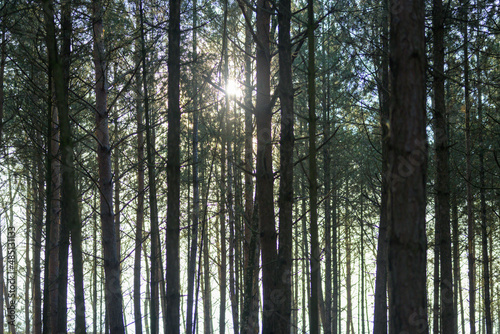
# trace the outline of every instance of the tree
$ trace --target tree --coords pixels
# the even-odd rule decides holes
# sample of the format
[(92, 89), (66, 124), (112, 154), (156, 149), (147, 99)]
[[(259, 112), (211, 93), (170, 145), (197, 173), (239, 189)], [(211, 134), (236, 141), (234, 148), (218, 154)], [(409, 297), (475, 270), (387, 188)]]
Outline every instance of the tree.
[(180, 208), (180, 126), (181, 119), (180, 100), (180, 41), (181, 37), (180, 22), (180, 14), (181, 0), (173, 0), (169, 3), (168, 54), (168, 133), (167, 178), (168, 187), (167, 200), (167, 236), (166, 240), (167, 250), (167, 274), (166, 281), (167, 285), (166, 300), (168, 312), (166, 316), (168, 325), (167, 330), (167, 334), (179, 333), (180, 328), (180, 267), (179, 258)]
[(116, 238), (116, 233), (113, 209), (113, 189), (111, 151), (109, 136), (109, 112), (107, 104), (107, 79), (106, 52), (104, 38), (103, 15), (103, 5), (100, 0), (93, 0), (92, 6), (93, 28), (94, 46), (93, 53), (94, 67), (95, 65), (96, 124), (97, 155), (99, 171), (100, 213), (102, 236), (105, 277), (105, 287), (106, 309), (109, 319), (110, 333), (124, 333), (123, 306), (120, 277), (120, 264)]
[(405, 331), (409, 333), (427, 333), (426, 264), (426, 253), (427, 247), (425, 231), (426, 181), (427, 158), (425, 98), (425, 62), (424, 5), (423, 1), (391, 0), (390, 51), (391, 105), (389, 151), (389, 221), (390, 225), (389, 244), (390, 331), (394, 333)]

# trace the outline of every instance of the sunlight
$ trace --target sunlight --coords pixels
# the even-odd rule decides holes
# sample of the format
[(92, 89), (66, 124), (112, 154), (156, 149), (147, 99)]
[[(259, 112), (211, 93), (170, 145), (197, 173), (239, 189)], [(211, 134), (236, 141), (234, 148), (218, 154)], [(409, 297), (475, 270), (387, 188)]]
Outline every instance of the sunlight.
[(237, 97), (237, 98), (241, 96), (241, 89), (239, 84), (236, 80), (232, 79), (228, 79), (226, 86), (226, 93), (231, 97)]

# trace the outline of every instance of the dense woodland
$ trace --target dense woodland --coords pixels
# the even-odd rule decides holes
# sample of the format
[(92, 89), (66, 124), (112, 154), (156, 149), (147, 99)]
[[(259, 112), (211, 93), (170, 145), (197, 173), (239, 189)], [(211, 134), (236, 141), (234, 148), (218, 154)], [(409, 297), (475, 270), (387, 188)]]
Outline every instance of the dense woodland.
[(147, 0), (1, 0), (0, 5), (1, 52), (0, 83), (0, 333), (325, 333), (457, 333), (500, 334), (500, 55), (500, 4), (498, 0)]

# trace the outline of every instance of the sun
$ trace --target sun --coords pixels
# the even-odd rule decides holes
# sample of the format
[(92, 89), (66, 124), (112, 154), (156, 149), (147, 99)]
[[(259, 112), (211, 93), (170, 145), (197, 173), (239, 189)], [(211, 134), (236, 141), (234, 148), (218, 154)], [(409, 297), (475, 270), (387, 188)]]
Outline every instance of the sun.
[(227, 94), (231, 97), (240, 97), (241, 95), (241, 89), (239, 84), (236, 80), (232, 79), (228, 79), (226, 86), (226, 94)]

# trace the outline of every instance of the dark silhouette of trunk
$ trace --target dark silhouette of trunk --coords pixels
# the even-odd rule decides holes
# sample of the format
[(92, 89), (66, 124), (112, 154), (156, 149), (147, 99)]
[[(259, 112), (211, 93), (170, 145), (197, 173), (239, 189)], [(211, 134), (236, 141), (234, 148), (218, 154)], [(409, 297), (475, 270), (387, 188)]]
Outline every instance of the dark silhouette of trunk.
[(390, 193), (388, 214), (389, 220), (389, 254), (390, 332), (428, 333), (426, 283), (426, 256), (427, 244), (425, 230), (427, 153), (425, 98), (425, 69), (426, 65), (424, 24), (425, 18), (424, 3), (420, 1), (403, 0), (397, 2), (391, 1), (390, 44), (390, 71), (391, 87), (389, 155), (389, 185)]
[[(30, 246), (32, 245), (29, 240), (35, 240), (36, 236), (36, 232), (32, 231), (32, 225), (34, 225), (31, 220), (33, 216), (32, 211), (33, 210), (32, 205), (33, 201), (31, 192), (36, 190), (31, 188), (33, 188), (33, 181), (28, 178), (27, 194), (26, 201), (26, 235), (25, 233), (26, 241), (25, 255), (26, 261), (26, 277), (33, 277), (33, 281), (38, 280), (40, 284), (40, 276), (38, 279), (32, 275), (31, 269)], [(24, 297), (25, 327), (25, 334), (31, 334), (30, 304), (30, 284), (32, 280), (26, 278), (24, 287), (25, 287)], [(33, 266), (35, 267), (36, 254), (34, 254), (33, 259)], [(41, 333), (41, 325), (40, 323), (38, 333)], [(38, 259), (39, 263), (38, 262), (40, 270), (40, 259)], [(33, 290), (33, 297), (35, 297), (35, 294)], [(37, 228), (34, 226), (33, 230)], [(40, 286), (38, 289), (40, 293)], [(32, 289), (35, 289), (34, 285)], [(34, 330), (36, 325), (34, 324)], [(29, 234), (33, 233), (33, 235)], [(41, 276), (41, 269), (40, 274)], [(43, 196), (42, 199), (43, 202)]]
[(150, 217), (151, 233), (151, 266), (150, 295), (149, 305), (150, 313), (150, 325), (145, 328), (150, 328), (152, 334), (159, 334), (159, 291), (158, 287), (162, 279), (159, 277), (160, 256), (157, 199), (154, 137), (153, 132), (151, 111), (149, 107), (148, 68), (145, 41), (144, 16), (143, 1), (139, 0), (140, 35), (142, 72), (143, 97), (146, 138), (146, 146), (149, 194)]
[(444, 54), (445, 56), (444, 37), (445, 32), (444, 27), (445, 12), (443, 7), (442, 0), (433, 0), (433, 32), (434, 38), (433, 59), (434, 67), (433, 71), (434, 77), (434, 126), (436, 157), (436, 230), (439, 231), (439, 237), (438, 244), (440, 256), (440, 300), (441, 334), (448, 334), (456, 333), (456, 329), (455, 312), (453, 302), (453, 286), (450, 225), (450, 179), (448, 159), (449, 159), (448, 144), (448, 130), (445, 99)]
[(292, 289), (291, 284), (293, 239), (292, 235), (293, 221), (293, 164), (294, 132), (293, 97), (294, 93), (292, 75), (292, 48), (290, 36), (291, 0), (280, 0), (278, 4), (278, 21), (279, 31), (278, 35), (279, 69), (279, 93), (281, 109), (280, 161), (279, 209), (279, 244), (277, 282), (276, 289), (282, 293), (279, 306), (279, 322), (277, 329), (277, 333), (290, 333), (291, 327), (292, 301)]
[(456, 315), (454, 319), (455, 323), (454, 325), (458, 332), (458, 325), (459, 293), (460, 271), (460, 256), (459, 258), (460, 251), (458, 223), (458, 212), (457, 197), (456, 190), (454, 190), (451, 198), (452, 220), (452, 227), (453, 249), (453, 286), (455, 287), (453, 300), (454, 306), (454, 310)]
[(58, 325), (57, 332), (66, 332), (67, 320), (67, 288), (69, 233), (72, 232), (72, 242), (73, 264), (75, 279), (76, 328), (76, 332), (85, 332), (85, 315), (83, 285), (83, 268), (81, 248), (81, 223), (79, 215), (75, 172), (74, 167), (74, 156), (69, 114), (68, 95), (71, 34), (72, 29), (70, 1), (63, 1), (61, 8), (62, 17), (61, 26), (62, 43), (61, 54), (58, 53), (52, 0), (44, 0), (42, 4), (45, 17), (46, 31), (46, 39), (51, 73), (53, 81), (59, 120), (62, 182), (61, 203), (61, 229), (59, 245), (59, 262), (60, 268), (59, 272)]
[(271, 5), (268, 0), (257, 0), (256, 26), (256, 83), (257, 89), (255, 113), (257, 129), (256, 195), (258, 210), (260, 239), (261, 243), (263, 300), (262, 304), (263, 308), (262, 333), (274, 333), (279, 322), (277, 306), (272, 294), (276, 286), (276, 264), (277, 256), (276, 245), (277, 237), (275, 225), (273, 186), (274, 180), (272, 164), (272, 130), (271, 126), (272, 114), (272, 109), (270, 95), (270, 19)]
[(315, 79), (315, 46), (314, 27), (315, 29), (313, 0), (308, 0), (308, 26), (307, 30), (308, 44), (308, 97), (309, 119), (309, 195), (310, 217), (311, 249), (310, 261), (311, 271), (311, 297), (309, 305), (310, 325), (310, 334), (319, 334), (319, 288), (321, 276), (320, 271), (320, 251), (318, 233), (317, 177), (316, 146), (316, 122)]
[[(242, 314), (242, 332), (246, 334), (257, 334), (259, 331), (259, 290), (258, 283), (259, 261), (258, 230), (258, 219), (253, 219), (256, 214), (254, 207), (253, 192), (255, 190), (251, 173), (254, 169), (253, 164), (253, 145), (252, 102), (252, 60), (250, 56), (252, 48), (252, 39), (251, 30), (247, 23), (245, 30), (245, 94), (244, 103), (247, 108), (245, 111), (245, 153), (244, 157), (245, 163), (245, 198), (244, 229), (245, 233), (244, 252), (244, 300)], [(247, 8), (246, 15), (251, 22), (253, 11), (251, 8)]]
[(388, 151), (389, 129), (389, 11), (388, 4), (389, 0), (383, 0), (382, 31), (382, 52), (379, 72), (380, 76), (378, 83), (380, 114), (381, 138), (382, 154), (381, 181), (380, 219), (376, 263), (377, 263), (376, 270), (375, 295), (374, 308), (374, 321), (373, 334), (387, 334), (387, 323), (388, 325), (387, 312), (388, 248), (388, 197), (389, 193), (388, 182)]
[(111, 334), (124, 333), (123, 305), (120, 281), (120, 266), (114, 217), (113, 208), (113, 189), (112, 170), (111, 149), (109, 135), (109, 114), (107, 104), (107, 85), (106, 80), (107, 76), (106, 53), (104, 42), (103, 15), (103, 5), (100, 0), (93, 0), (93, 33), (94, 41), (93, 56), (95, 69), (96, 119), (97, 157), (98, 161), (100, 201), (100, 215), (102, 235), (103, 253), (105, 276), (105, 291), (106, 309), (108, 316)]
[(180, 23), (180, 12), (181, 0), (173, 0), (169, 2), (168, 55), (168, 131), (167, 180), (168, 185), (167, 200), (167, 229), (166, 238), (167, 256), (166, 260), (167, 264), (166, 282), (167, 286), (166, 297), (166, 302), (168, 310), (166, 317), (166, 321), (168, 325), (166, 334), (172, 334), (179, 333), (180, 327), (180, 267), (179, 258), (180, 208), (180, 121), (181, 117), (180, 104), (180, 40), (181, 36)]
[[(488, 246), (489, 242), (488, 237), (488, 228), (486, 198), (485, 170), (484, 163), (485, 144), (483, 137), (483, 112), (481, 74), (482, 59), (479, 48), (476, 50), (476, 57), (478, 62), (477, 71), (477, 78), (478, 82), (477, 87), (477, 105), (479, 128), (479, 158), (480, 196), (480, 211), (481, 223), (482, 245), (483, 283), (484, 281), (484, 306), (485, 330), (486, 334), (492, 334), (493, 330), (491, 310), (490, 269), (490, 261), (488, 253)], [(480, 17), (481, 9), (478, 2), (478, 12)]]
[[(59, 264), (59, 246), (61, 203), (61, 176), (59, 146), (58, 113), (57, 109), (50, 101), (49, 106), (49, 126), (48, 153), (47, 208), (47, 217), (48, 221), (47, 228), (47, 247), (46, 251), (47, 272), (46, 292), (44, 292), (44, 333), (49, 333), (52, 329), (55, 331), (57, 327), (58, 307), (58, 286)], [(49, 98), (52, 101), (52, 89)], [(51, 86), (51, 80), (49, 80), (49, 86)]]
[[(135, 98), (137, 114), (136, 118), (137, 122), (137, 202), (135, 240), (134, 269), (134, 310), (135, 332), (139, 334), (143, 332), (141, 306), (141, 260), (144, 226), (144, 201), (145, 193), (144, 142), (144, 131), (143, 116), (144, 118), (143, 98), (141, 86), (143, 77), (138, 75), (135, 84)], [(142, 0), (136, 1), (139, 9), (138, 22), (141, 29), (141, 40), (135, 42), (135, 65), (141, 68), (143, 58), (142, 56), (144, 51), (142, 47), (144, 41), (143, 30), (143, 21)]]
[(195, 332), (196, 319), (194, 317), (193, 310), (196, 262), (196, 254), (198, 246), (198, 234), (199, 216), (200, 204), (199, 185), (200, 185), (198, 169), (199, 168), (198, 125), (199, 118), (198, 113), (198, 84), (197, 86), (198, 75), (196, 69), (198, 59), (197, 54), (197, 0), (193, 0), (193, 5), (193, 60), (192, 72), (193, 78), (193, 118), (192, 141), (192, 170), (193, 192), (193, 209), (191, 222), (192, 236), (188, 268), (188, 291), (187, 306), (186, 333), (191, 334)]
[(464, 61), (463, 65), (464, 81), (465, 117), (466, 154), (466, 186), (467, 198), (468, 254), (468, 264), (469, 270), (468, 274), (469, 282), (469, 312), (470, 334), (476, 334), (476, 304), (475, 251), (475, 223), (473, 213), (473, 205), (472, 178), (471, 155), (472, 153), (471, 128), (470, 124), (471, 120), (470, 111), (471, 107), (470, 96), (469, 71), (469, 53), (468, 20), (469, 0), (461, 0), (461, 18), (462, 22), (461, 27), (463, 38), (463, 57)]
[[(34, 250), (33, 257), (33, 330), (34, 334), (40, 334), (42, 331), (42, 293), (40, 288), (41, 286), (41, 260), (42, 238), (43, 228), (44, 206), (45, 195), (44, 178), (44, 172), (42, 154), (36, 153), (37, 159), (35, 170), (36, 172), (35, 181), (33, 181), (35, 205), (33, 219), (33, 246)], [(41, 148), (42, 144), (41, 131), (37, 131), (37, 140)]]

